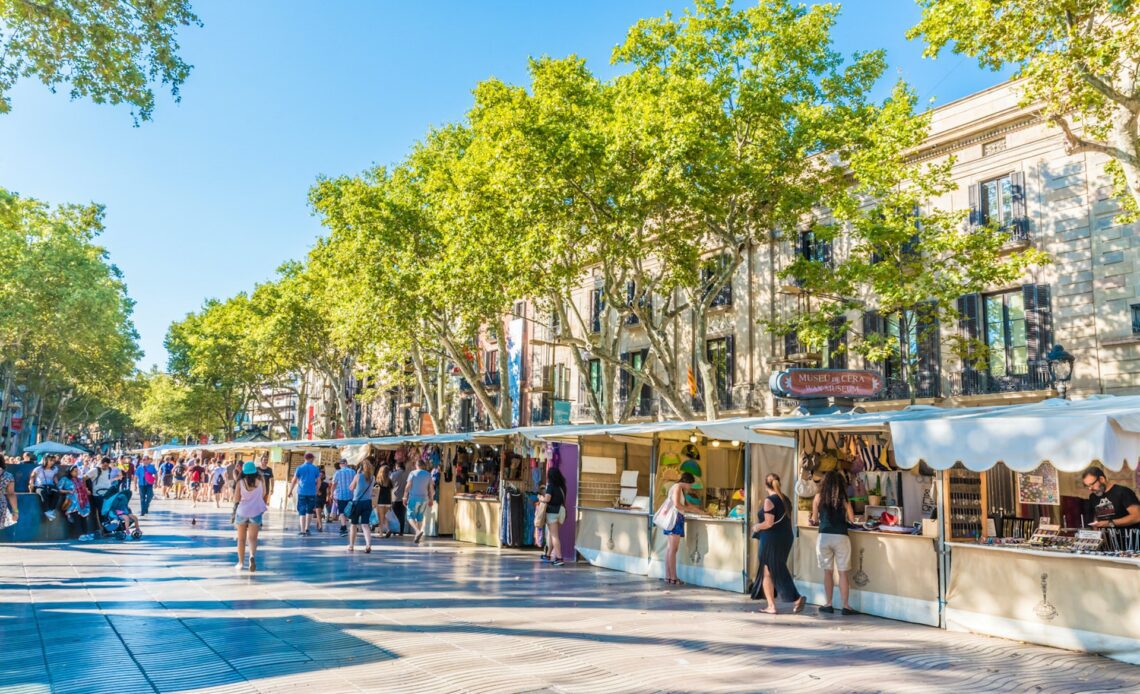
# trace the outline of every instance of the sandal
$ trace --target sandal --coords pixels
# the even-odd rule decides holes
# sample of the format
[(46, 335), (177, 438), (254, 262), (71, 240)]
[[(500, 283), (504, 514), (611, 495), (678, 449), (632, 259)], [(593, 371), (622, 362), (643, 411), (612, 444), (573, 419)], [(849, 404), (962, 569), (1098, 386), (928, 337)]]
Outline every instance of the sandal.
[(369, 554), (371, 553), (372, 549), (371, 545), (367, 545), (364, 551), (364, 553)]
[(792, 613), (797, 614), (802, 612), (805, 606), (806, 602), (806, 598), (802, 595), (793, 605)]

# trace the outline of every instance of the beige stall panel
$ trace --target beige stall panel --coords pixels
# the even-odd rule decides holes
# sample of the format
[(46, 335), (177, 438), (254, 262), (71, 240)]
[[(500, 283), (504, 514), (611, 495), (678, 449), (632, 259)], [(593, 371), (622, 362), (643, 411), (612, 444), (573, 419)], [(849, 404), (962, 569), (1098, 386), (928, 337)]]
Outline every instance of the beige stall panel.
[[(751, 514), (747, 521), (749, 527), (758, 520), (758, 514), (767, 495), (764, 482), (767, 473), (775, 473), (780, 477), (783, 492), (794, 505), (796, 501), (794, 488), (796, 465), (795, 448), (789, 447), (758, 444), (753, 444), (750, 449), (751, 483), (749, 492)], [(750, 540), (748, 547), (748, 571), (750, 577), (755, 577), (758, 565), (758, 541)], [(795, 509), (790, 510), (793, 526), (796, 521)], [(789, 568), (792, 568), (793, 557), (789, 556)]]
[(1087, 632), (1140, 640), (1140, 602), (1136, 599), (1140, 586), (1140, 565), (1099, 560), (1084, 556), (1045, 556), (1010, 550), (954, 545), (951, 549), (951, 568), (947, 602), (948, 609), (976, 613), (1004, 620), (1012, 620), (1024, 624), (1024, 631), (1018, 638), (1037, 643), (1035, 625), (1045, 628)]
[[(849, 534), (852, 546), (852, 563), (850, 577), (852, 591), (864, 591), (925, 601), (937, 601), (939, 593), (937, 559), (933, 538), (901, 535), (896, 536), (879, 533), (853, 532)], [(818, 530), (801, 526), (794, 556), (794, 576), (798, 580), (822, 584), (823, 573), (818, 564), (816, 545)]]
[(577, 529), (576, 546), (579, 552), (591, 550), (613, 554), (618, 554), (640, 559), (647, 558), (649, 549), (648, 530), (649, 518), (644, 514), (617, 513), (585, 508), (580, 508)]
[(627, 451), (626, 470), (634, 470), (638, 471), (637, 486), (637, 496), (648, 496), (650, 488), (650, 466), (652, 447), (647, 445), (628, 444)]
[[(686, 517), (685, 528), (686, 535), (681, 541), (677, 563), (679, 578), (688, 583), (738, 592), (742, 592), (746, 549), (742, 522), (728, 521), (706, 521), (699, 518)], [(655, 527), (650, 575), (656, 577), (664, 577), (664, 561), (667, 536)]]
[(495, 547), (499, 546), (498, 533), (500, 514), (500, 503), (496, 500), (488, 500), (461, 498), (456, 498), (456, 523), (454, 535), (455, 540)]

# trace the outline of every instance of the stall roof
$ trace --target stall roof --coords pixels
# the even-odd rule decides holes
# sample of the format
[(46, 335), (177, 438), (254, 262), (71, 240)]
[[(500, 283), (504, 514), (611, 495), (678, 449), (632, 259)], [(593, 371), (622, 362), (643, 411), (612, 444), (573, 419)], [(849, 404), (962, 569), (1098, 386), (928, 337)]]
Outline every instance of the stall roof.
[(963, 408), (945, 408), (927, 405), (914, 405), (898, 410), (871, 412), (852, 412), (767, 418), (752, 427), (755, 431), (793, 437), (798, 431), (811, 430), (887, 431), (893, 422), (908, 421), (922, 421), (969, 414), (979, 414), (1007, 408), (1010, 406), (994, 406)]
[(771, 417), (767, 418), (735, 418), (712, 421), (704, 420), (682, 421), (677, 420), (629, 424), (583, 425), (564, 431), (554, 431), (540, 432), (538, 437), (549, 439), (572, 439), (584, 436), (605, 436), (617, 439), (637, 439), (650, 438), (664, 434), (676, 434), (684, 436), (694, 433), (711, 438), (729, 441), (734, 440), (746, 443), (775, 445), (787, 447), (795, 444), (786, 438), (760, 433), (754, 430), (755, 425), (781, 418)]
[(910, 468), (922, 461), (936, 469), (948, 469), (958, 462), (975, 471), (984, 471), (1000, 461), (1013, 471), (1028, 472), (1047, 461), (1063, 472), (1077, 472), (1092, 464), (1100, 464), (1112, 470), (1120, 470), (1125, 463), (1136, 465), (1140, 449), (1140, 396), (1096, 396), (1085, 400), (1073, 401), (1053, 399), (1031, 404), (991, 408), (947, 409), (942, 416), (894, 420), (889, 423), (897, 462), (901, 467)]

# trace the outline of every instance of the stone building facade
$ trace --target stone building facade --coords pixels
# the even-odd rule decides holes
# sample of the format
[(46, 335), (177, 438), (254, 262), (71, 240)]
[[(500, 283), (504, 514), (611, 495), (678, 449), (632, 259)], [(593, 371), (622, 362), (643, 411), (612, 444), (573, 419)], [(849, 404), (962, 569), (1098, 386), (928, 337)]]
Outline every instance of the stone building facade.
[[(933, 111), (930, 136), (914, 157), (933, 162), (953, 155), (956, 190), (933, 203), (942, 210), (968, 211), (970, 223), (994, 221), (1008, 231), (1010, 251), (1031, 245), (1049, 254), (1053, 263), (1032, 269), (1017, 283), (959, 299), (959, 325), (940, 325), (919, 345), (918, 402), (951, 406), (1037, 401), (1055, 395), (1044, 357), (1052, 345), (1061, 344), (1076, 358), (1070, 396), (1140, 393), (1140, 225), (1118, 223), (1119, 206), (1113, 197), (1102, 154), (1067, 154), (1061, 132), (1039, 121), (1032, 109), (1019, 107), (1016, 83), (1004, 83), (942, 106)], [(792, 337), (770, 333), (764, 325), (803, 309), (804, 298), (778, 274), (799, 256), (838, 257), (847, 251), (842, 237), (826, 248), (801, 234), (787, 234), (748, 249), (730, 284), (707, 313), (707, 353), (717, 366), (716, 385), (707, 391), (696, 376), (699, 397), (717, 397), (721, 417), (777, 414), (787, 409), (768, 389), (770, 374), (790, 366), (878, 369), (886, 378), (888, 388), (877, 400), (862, 403), (868, 410), (909, 405), (907, 389), (889, 364), (869, 364), (841, 348), (842, 338), (808, 354)], [(586, 390), (613, 383), (606, 417), (633, 421), (676, 417), (655, 392), (632, 392), (630, 378), (586, 353), (580, 366), (569, 347), (558, 345), (562, 337), (586, 338), (613, 329), (614, 313), (600, 305), (596, 280), (587, 274), (573, 294), (576, 325), (558, 325), (547, 307), (521, 301), (510, 320), (523, 318), (519, 425), (595, 421)], [(954, 334), (985, 340), (991, 353), (985, 369), (967, 368), (942, 346)], [(448, 430), (485, 429), (487, 420), (468, 392), (457, 386)], [(694, 372), (692, 320), (678, 320), (672, 338), (682, 353), (674, 379), (684, 385)], [(617, 339), (622, 359), (645, 359), (649, 344), (642, 325), (624, 324)], [(879, 331), (894, 339), (907, 339), (873, 310), (847, 316), (848, 331)], [(499, 379), (494, 352), (501, 347), (484, 340), (478, 346), (486, 379)], [(414, 396), (407, 392), (384, 399), (385, 408), (416, 409)], [(399, 420), (419, 421), (410, 412)], [(710, 262), (720, 251), (710, 248)]]

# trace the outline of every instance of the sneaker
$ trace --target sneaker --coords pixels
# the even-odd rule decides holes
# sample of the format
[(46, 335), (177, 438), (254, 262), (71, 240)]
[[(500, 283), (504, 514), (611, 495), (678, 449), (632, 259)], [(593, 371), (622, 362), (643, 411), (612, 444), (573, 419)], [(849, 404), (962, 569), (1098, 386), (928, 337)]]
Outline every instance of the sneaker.
[(237, 562), (234, 567), (236, 571), (240, 571), (244, 569), (244, 565), (243, 562)]
[(548, 555), (545, 555), (545, 554), (540, 556), (540, 561), (544, 563), (550, 563), (552, 558)]
[(565, 565), (563, 560), (559, 558), (560, 559), (555, 559), (551, 561), (551, 565), (556, 567)]
[(89, 534), (85, 534), (80, 536), (79, 536), (78, 540), (82, 542), (85, 542), (90, 541), (93, 539), (93, 535)]
[(824, 606), (819, 608), (819, 612), (825, 614), (833, 614), (835, 610), (832, 606)]
[(421, 531), (415, 535), (414, 539), (414, 543), (416, 544), (420, 544), (422, 540), (423, 536), (423, 532)]
[(45, 516), (50, 520), (55, 520), (57, 516), (56, 512), (52, 510), (49, 510), (45, 512)]
[(853, 609), (844, 607), (846, 608), (842, 608), (841, 613), (842, 615), (847, 616), (857, 615), (859, 613)]
[(305, 532), (304, 531), (300, 531), (296, 534), (299, 536), (304, 536), (305, 534)]
[(249, 560), (249, 570), (251, 573), (256, 571), (256, 557), (251, 556)]
[(348, 530), (346, 526), (341, 526), (339, 533), (342, 536), (347, 536), (348, 532)]

